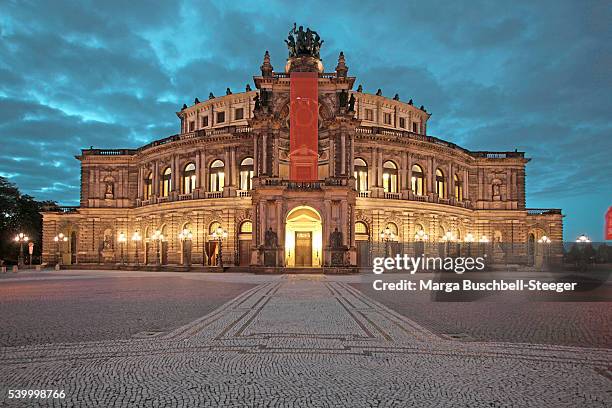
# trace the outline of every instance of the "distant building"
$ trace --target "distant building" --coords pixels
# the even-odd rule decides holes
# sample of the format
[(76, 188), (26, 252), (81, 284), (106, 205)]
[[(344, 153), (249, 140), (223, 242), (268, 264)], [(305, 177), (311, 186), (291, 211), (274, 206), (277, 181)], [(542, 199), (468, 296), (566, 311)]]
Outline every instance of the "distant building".
[[(293, 30), (295, 45), (288, 41), (290, 53), (284, 72), (274, 72), (267, 51), (260, 75), (254, 77), (255, 91), (231, 92), (196, 103), (177, 112), (180, 123), (180, 133), (135, 149), (86, 149), (77, 157), (81, 162), (81, 206), (44, 213), (43, 261), (55, 263), (61, 248), (63, 263), (118, 263), (123, 250), (125, 262), (135, 263), (137, 247), (139, 264), (184, 264), (217, 265), (220, 248), (216, 230), (227, 234), (221, 237), (223, 264), (241, 266), (314, 267), (367, 265), (382, 239), (396, 251), (439, 251), (440, 243), (476, 241), (525, 243), (511, 253), (495, 254), (510, 262), (534, 262), (538, 254), (536, 242), (544, 236), (553, 241), (562, 241), (562, 217), (560, 209), (527, 209), (525, 205), (525, 166), (528, 161), (523, 152), (470, 151), (427, 134), (428, 111), (395, 98), (356, 91), (342, 53), (334, 72), (325, 73), (318, 52), (316, 33)], [(317, 152), (290, 143), (292, 115), (302, 107), (296, 102), (314, 105)], [(319, 101), (291, 98), (293, 72), (311, 72)], [(309, 154), (314, 155), (314, 167), (297, 168)], [(60, 232), (71, 238), (65, 243), (53, 241)], [(141, 235), (143, 241), (132, 241), (133, 234)]]

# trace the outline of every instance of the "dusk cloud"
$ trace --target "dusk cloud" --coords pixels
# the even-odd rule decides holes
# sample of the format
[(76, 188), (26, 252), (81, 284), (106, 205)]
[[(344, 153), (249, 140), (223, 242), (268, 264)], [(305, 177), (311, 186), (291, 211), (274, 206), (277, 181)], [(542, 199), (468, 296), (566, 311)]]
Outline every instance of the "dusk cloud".
[(270, 50), (275, 70), (282, 71), (287, 53), (283, 40), (294, 21), (316, 29), (325, 41), (321, 54), (327, 70), (334, 70), (338, 53), (344, 51), (350, 71), (369, 93), (381, 88), (388, 97), (398, 92), (403, 101), (411, 98), (432, 113), (428, 133), (474, 150), (524, 150), (532, 159), (527, 168), (528, 207), (561, 207), (567, 215), (565, 233), (568, 240), (583, 232), (601, 240), (603, 214), (612, 201), (612, 123), (610, 119), (612, 81), (611, 8), (608, 2), (515, 2), (502, 5), (489, 2), (386, 2), (356, 3), (351, 1), (288, 3), (275, 1), (237, 3), (219, 2), (136, 2), (110, 1), (18, 2), (9, 0), (0, 4), (0, 172), (37, 199), (53, 199), (65, 204), (78, 204), (79, 162), (73, 158), (83, 147), (135, 147), (178, 132), (179, 124), (174, 112), (197, 97), (204, 100), (210, 92), (223, 95), (226, 87), (241, 91), (259, 71), (264, 50)]

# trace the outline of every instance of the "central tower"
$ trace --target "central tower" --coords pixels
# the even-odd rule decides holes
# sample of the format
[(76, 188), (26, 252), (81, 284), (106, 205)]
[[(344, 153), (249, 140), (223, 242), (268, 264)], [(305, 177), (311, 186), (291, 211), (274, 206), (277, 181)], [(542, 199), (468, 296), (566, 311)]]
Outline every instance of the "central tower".
[(309, 27), (305, 32), (302, 25), (297, 29), (295, 24), (285, 41), (289, 50), (289, 57), (285, 68), (290, 77), (290, 149), (289, 153), (290, 169), (290, 179), (294, 181), (318, 181), (318, 114), (319, 110), (318, 97), (318, 74), (324, 70), (320, 58), (319, 51), (323, 42), (316, 31), (312, 31)]

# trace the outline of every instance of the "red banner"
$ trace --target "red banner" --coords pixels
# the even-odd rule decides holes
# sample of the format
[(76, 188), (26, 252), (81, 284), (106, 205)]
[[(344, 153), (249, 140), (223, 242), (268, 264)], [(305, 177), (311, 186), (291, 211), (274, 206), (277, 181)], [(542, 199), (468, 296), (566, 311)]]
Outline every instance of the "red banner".
[(296, 181), (314, 181), (318, 179), (318, 72), (291, 72), (290, 100), (290, 151), (289, 155), (290, 161), (290, 179)]
[(612, 207), (609, 207), (606, 216), (605, 235), (605, 239), (608, 240), (612, 240)]

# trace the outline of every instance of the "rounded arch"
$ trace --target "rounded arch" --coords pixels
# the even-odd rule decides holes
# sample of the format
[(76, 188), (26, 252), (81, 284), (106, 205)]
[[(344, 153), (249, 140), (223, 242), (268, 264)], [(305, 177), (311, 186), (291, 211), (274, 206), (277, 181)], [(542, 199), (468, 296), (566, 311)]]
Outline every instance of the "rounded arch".
[(463, 201), (463, 182), (460, 176), (456, 173), (453, 175), (454, 185), (454, 197), (456, 201)]
[(254, 161), (252, 157), (246, 157), (241, 160), (239, 168), (240, 184), (240, 190), (252, 190), (252, 181), (254, 174)]
[(252, 234), (253, 228), (253, 224), (251, 220), (244, 220), (240, 225), (239, 229), (239, 233), (242, 234)]
[(413, 164), (411, 168), (411, 189), (413, 194), (419, 196), (423, 196), (425, 193), (425, 177), (423, 169), (419, 164)]
[(168, 166), (163, 170), (161, 179), (160, 194), (163, 197), (168, 197), (172, 187), (172, 171), (171, 167)]
[(209, 186), (209, 192), (222, 192), (224, 187), (225, 181), (225, 164), (221, 159), (216, 159), (211, 162), (209, 169), (209, 175), (210, 179)]
[(357, 191), (362, 192), (368, 191), (368, 167), (367, 162), (362, 158), (358, 157), (354, 159), (354, 176), (356, 180), (356, 185)]
[(188, 194), (192, 193), (195, 189), (196, 185), (196, 167), (193, 162), (189, 162), (184, 166), (183, 171), (183, 177), (182, 190), (183, 194)]
[(383, 163), (383, 186), (384, 192), (389, 193), (398, 193), (398, 174), (397, 165), (392, 160), (388, 160)]
[(435, 172), (435, 177), (436, 195), (437, 193), (439, 198), (446, 199), (447, 197), (447, 184), (445, 174), (440, 168), (437, 168)]
[(318, 267), (322, 265), (323, 251), (323, 219), (320, 211), (313, 207), (306, 205), (299, 205), (288, 211), (285, 220), (285, 264), (291, 267)]

